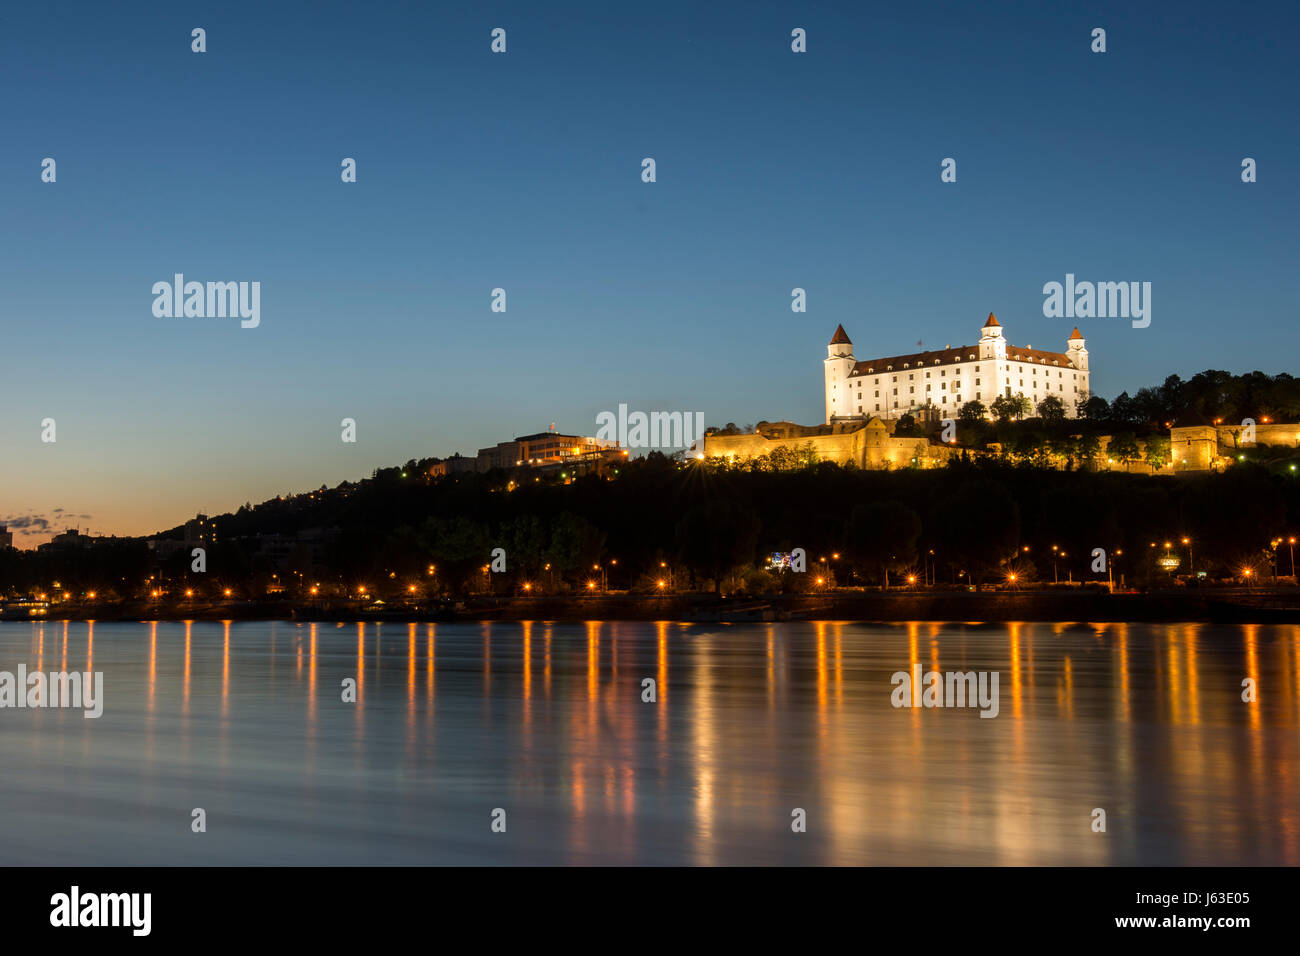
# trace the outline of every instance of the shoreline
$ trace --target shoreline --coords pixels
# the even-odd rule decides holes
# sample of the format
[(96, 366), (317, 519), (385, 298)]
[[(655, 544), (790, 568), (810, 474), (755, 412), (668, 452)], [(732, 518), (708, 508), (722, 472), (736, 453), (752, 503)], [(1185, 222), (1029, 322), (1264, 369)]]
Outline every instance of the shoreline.
[(663, 596), (627, 594), (478, 598), (453, 605), (408, 605), (377, 608), (352, 602), (306, 604), (286, 601), (196, 603), (161, 607), (147, 601), (51, 606), (42, 615), (11, 607), (0, 614), (0, 622), (39, 621), (99, 621), (274, 620), (292, 621), (425, 622), (533, 621), (576, 622), (597, 620), (674, 621), (689, 623), (778, 623), (788, 621), (850, 621), (873, 622), (926, 621), (1000, 623), (1015, 621), (1058, 622), (1180, 622), (1277, 624), (1300, 623), (1300, 588), (1174, 590), (1112, 594), (1101, 588), (1080, 588), (1070, 591), (956, 591), (845, 592), (719, 599), (709, 594)]

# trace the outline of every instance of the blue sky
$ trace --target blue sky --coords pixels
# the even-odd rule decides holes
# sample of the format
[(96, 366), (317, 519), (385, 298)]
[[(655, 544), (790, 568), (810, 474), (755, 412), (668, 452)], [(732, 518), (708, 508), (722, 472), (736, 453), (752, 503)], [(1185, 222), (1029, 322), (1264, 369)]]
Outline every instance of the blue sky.
[[(601, 409), (699, 409), (710, 424), (821, 420), (824, 344), (842, 321), (862, 358), (974, 341), (987, 313), (996, 312), (1013, 344), (1062, 349), (1073, 321), (1042, 316), (1042, 284), (1065, 278), (1153, 283), (1151, 327), (1108, 318), (1083, 322), (1096, 393), (1107, 396), (1206, 368), (1296, 372), (1299, 190), (1294, 6), (1055, 4), (162, 4), (11, 6), (0, 20), (0, 185), (7, 268), (0, 272), (5, 362), (0, 369), (0, 521), (64, 510), (98, 533), (145, 533), (276, 494), (367, 476), (375, 466), (476, 448), (548, 427), (591, 434)], [(151, 285), (178, 272), (193, 280), (262, 282), (262, 326), (244, 331), (236, 320), (154, 318)], [(339, 442), (341, 418), (357, 419), (359, 442)], [(491, 28), (507, 29), (508, 53), (489, 52)], [(342, 157), (358, 160), (358, 183), (340, 183)], [(58, 443), (40, 443), (42, 418), (57, 419)], [(807, 289), (808, 312), (790, 312), (790, 289)], [(507, 289), (508, 312), (489, 312), (492, 288)], [(957, 159), (958, 182), (940, 183), (942, 158)], [(191, 28), (207, 29), (207, 53), (191, 53)], [(1107, 29), (1107, 53), (1089, 51), (1092, 28)], [(808, 53), (790, 52), (792, 28), (807, 30)], [(1239, 164), (1255, 157), (1259, 182), (1242, 184)], [(40, 161), (57, 160), (58, 182), (40, 182)], [(644, 156), (656, 158), (658, 182), (640, 182)]]

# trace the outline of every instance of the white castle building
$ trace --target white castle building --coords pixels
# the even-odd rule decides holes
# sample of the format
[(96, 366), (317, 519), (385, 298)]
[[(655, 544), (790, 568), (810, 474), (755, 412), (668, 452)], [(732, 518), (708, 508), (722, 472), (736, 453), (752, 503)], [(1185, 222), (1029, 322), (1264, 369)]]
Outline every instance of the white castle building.
[(990, 312), (977, 345), (860, 361), (854, 357), (852, 342), (840, 324), (830, 342), (825, 367), (826, 423), (854, 420), (895, 419), (905, 414), (930, 418), (956, 418), (964, 403), (976, 400), (989, 407), (997, 397), (1023, 395), (1035, 406), (1050, 395), (1059, 398), (1069, 418), (1077, 415), (1076, 403), (1089, 397), (1089, 365), (1084, 340), (1077, 327), (1072, 331), (1064, 354), (1008, 344), (999, 321)]

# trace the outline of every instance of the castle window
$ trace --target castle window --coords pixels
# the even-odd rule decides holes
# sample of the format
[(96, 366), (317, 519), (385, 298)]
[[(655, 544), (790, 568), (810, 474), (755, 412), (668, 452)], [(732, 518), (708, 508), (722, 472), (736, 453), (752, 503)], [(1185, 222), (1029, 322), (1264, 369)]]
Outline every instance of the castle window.
[(875, 390), (874, 396), (875, 398), (879, 398), (879, 394), (880, 394), (879, 390)]
[(978, 387), (981, 383), (981, 380), (977, 377), (975, 383)]
[(941, 377), (946, 377), (946, 370), (941, 370)]
[(927, 371), (925, 376), (927, 379), (930, 378), (930, 373)]
[(911, 386), (910, 388), (909, 386), (909, 393), (914, 395), (915, 391), (915, 386)]

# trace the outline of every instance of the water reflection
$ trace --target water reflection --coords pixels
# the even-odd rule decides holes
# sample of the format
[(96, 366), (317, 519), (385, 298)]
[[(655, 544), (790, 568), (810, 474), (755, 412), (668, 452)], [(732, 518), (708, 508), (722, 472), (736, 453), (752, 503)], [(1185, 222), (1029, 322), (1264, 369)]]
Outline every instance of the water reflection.
[[(1297, 864), (1300, 860), (1297, 778), (1300, 742), (1300, 627), (1027, 623), (858, 625), (838, 622), (708, 627), (673, 623), (298, 625), (229, 622), (0, 624), (0, 668), (103, 670), (107, 707), (98, 721), (71, 710), (0, 709), (0, 751), (7, 761), (0, 806), (12, 837), (0, 850), (4, 863), (330, 863)], [(934, 671), (999, 671), (1000, 716), (982, 720), (977, 708), (893, 708), (890, 677), (915, 665)], [(188, 814), (197, 805), (223, 825), (222, 841), (188, 842)], [(490, 813), (507, 809), (508, 833), (491, 834)], [(1096, 806), (1107, 811), (1108, 833), (1090, 829)], [(807, 833), (791, 833), (794, 809), (807, 812)], [(654, 678), (655, 701), (643, 700), (645, 678)], [(355, 679), (355, 703), (340, 691)]]

